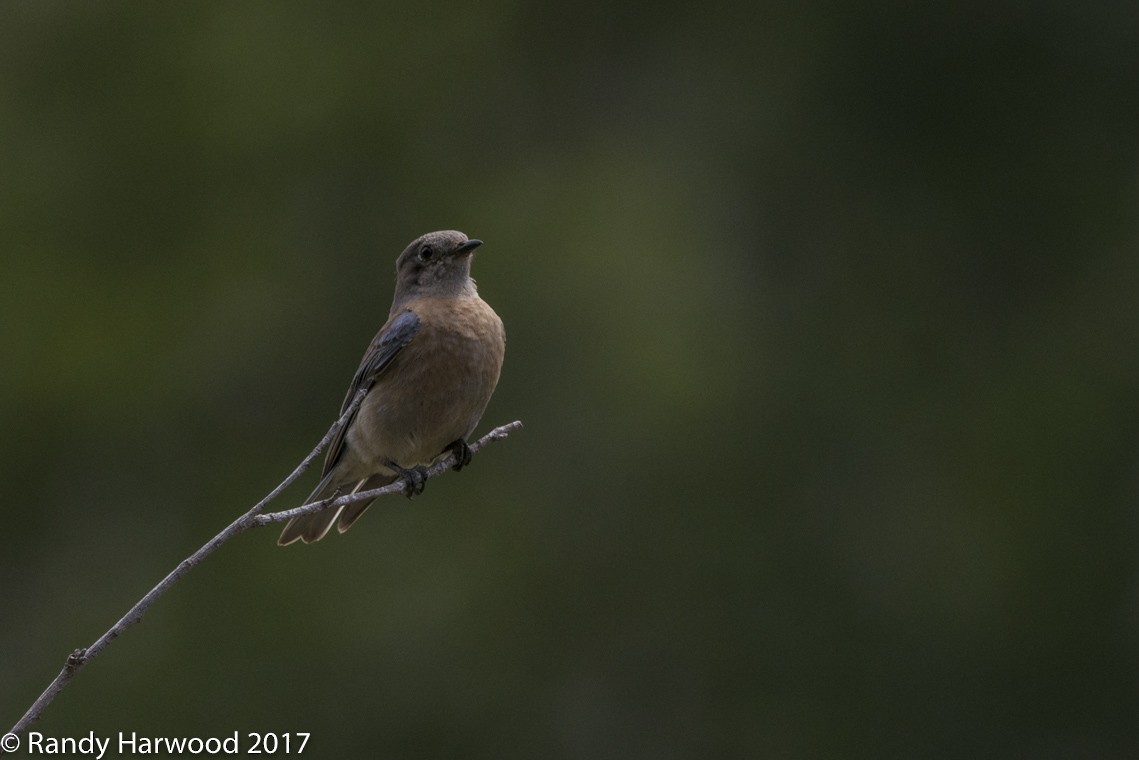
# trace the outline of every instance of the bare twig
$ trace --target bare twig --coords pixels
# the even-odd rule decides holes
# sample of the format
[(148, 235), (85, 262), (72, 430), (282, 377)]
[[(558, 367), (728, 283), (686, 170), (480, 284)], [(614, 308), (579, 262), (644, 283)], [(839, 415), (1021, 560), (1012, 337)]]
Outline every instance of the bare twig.
[[(189, 570), (231, 538), (251, 528), (284, 521), (293, 517), (360, 501), (369, 501), (379, 496), (403, 492), (404, 486), (401, 480), (384, 487), (274, 513), (262, 514), (263, 509), (305, 471), (357, 409), (368, 391), (361, 389), (341, 416), (317, 445), (287, 478), (247, 512), (235, 520), (177, 566), (129, 609), (125, 615), (91, 645), (72, 652), (61, 671), (22, 717), (10, 730), (11, 734), (22, 735), (71, 680), (77, 672), (130, 626), (140, 621), (151, 604), (184, 576)], [(493, 441), (501, 440), (522, 427), (520, 420), (496, 428), (469, 446), (473, 454)], [(457, 461), (452, 453), (432, 465), (427, 471), (428, 478), (439, 475), (451, 468)], [(5, 753), (0, 745), (0, 755)]]
[[(283, 511), (252, 516), (252, 522), (258, 526), (285, 521), (297, 516), (304, 515), (363, 501), (370, 501), (380, 496), (404, 492), (405, 484), (398, 480), (386, 486), (309, 504)], [(515, 421), (495, 428), (478, 440), (470, 444), (469, 448), (473, 454), (489, 444), (505, 438), (522, 427), (521, 421)], [(427, 470), (427, 478), (441, 474), (452, 468), (456, 461), (455, 454), (451, 453), (433, 464)]]

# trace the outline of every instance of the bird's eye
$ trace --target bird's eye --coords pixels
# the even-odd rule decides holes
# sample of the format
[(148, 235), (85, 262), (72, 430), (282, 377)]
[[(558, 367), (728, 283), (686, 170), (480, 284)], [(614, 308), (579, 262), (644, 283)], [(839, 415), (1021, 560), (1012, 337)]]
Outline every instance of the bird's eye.
[(429, 245), (424, 245), (419, 249), (418, 258), (424, 262), (431, 260), (434, 254), (433, 248)]

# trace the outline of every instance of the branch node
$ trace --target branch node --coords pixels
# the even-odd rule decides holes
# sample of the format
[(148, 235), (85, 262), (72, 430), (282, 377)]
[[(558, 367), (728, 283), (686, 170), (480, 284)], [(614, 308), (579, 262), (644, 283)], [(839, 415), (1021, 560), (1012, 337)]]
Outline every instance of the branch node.
[(80, 667), (86, 662), (87, 656), (87, 648), (77, 648), (69, 655), (66, 664), (66, 668), (72, 672)]

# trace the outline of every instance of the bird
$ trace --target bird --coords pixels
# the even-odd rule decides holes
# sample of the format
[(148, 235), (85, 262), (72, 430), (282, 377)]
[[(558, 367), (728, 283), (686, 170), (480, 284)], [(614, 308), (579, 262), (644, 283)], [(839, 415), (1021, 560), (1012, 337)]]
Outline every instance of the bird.
[[(471, 275), (472, 254), (484, 243), (455, 230), (430, 232), (412, 241), (397, 258), (395, 291), (387, 320), (369, 345), (350, 384), (340, 411), (342, 416), (362, 388), (369, 389), (360, 406), (335, 435), (327, 452), (321, 478), (305, 504), (387, 485), (401, 478), (408, 498), (423, 492), (427, 466), (453, 451), (457, 471), (472, 460), (467, 438), (473, 433), (498, 383), (505, 352), (505, 331), (501, 319), (479, 295)], [(371, 502), (358, 502), (338, 509), (333, 508), (290, 518), (277, 541), (281, 547), (299, 540), (307, 544), (322, 540), (336, 520), (340, 534), (349, 529), (366, 510)]]

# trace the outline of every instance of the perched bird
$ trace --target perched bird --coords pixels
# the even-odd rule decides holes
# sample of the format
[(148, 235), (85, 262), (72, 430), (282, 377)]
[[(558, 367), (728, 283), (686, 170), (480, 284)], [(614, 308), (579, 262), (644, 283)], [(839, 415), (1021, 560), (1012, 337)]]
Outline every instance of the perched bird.
[[(504, 356), (505, 334), (502, 322), (492, 308), (480, 298), (470, 272), (473, 252), (483, 242), (456, 231), (437, 231), (416, 239), (398, 256), (394, 300), (386, 323), (370, 344), (353, 379), (341, 408), (343, 413), (361, 388), (371, 388), (357, 411), (338, 432), (327, 453), (321, 480), (305, 504), (405, 480), (408, 498), (423, 491), (426, 466), (452, 450), (457, 455), (456, 471), (471, 460), (468, 442), (496, 386)], [(368, 501), (292, 518), (278, 540), (278, 545), (321, 540), (339, 516), (338, 531), (345, 532), (370, 505)]]

